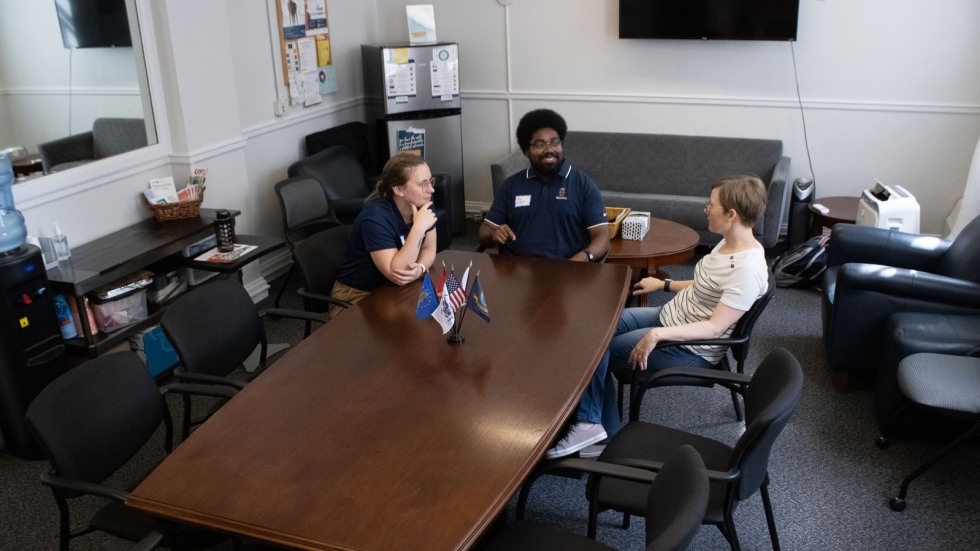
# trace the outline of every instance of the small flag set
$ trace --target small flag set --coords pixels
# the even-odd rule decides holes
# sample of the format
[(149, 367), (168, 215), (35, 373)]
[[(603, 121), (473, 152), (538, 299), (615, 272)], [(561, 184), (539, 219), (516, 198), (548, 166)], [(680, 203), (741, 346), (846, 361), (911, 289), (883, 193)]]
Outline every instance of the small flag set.
[(468, 295), (465, 290), (472, 262), (465, 270), (461, 279), (457, 279), (452, 268), (447, 272), (444, 262), (438, 285), (434, 286), (427, 272), (425, 273), (416, 311), (417, 318), (421, 320), (431, 316), (441, 325), (444, 334), (451, 333), (447, 340), (451, 343), (461, 343), (465, 339), (460, 333), (461, 324), (466, 310), (472, 310), (486, 322), (491, 322), (478, 272), (474, 278)]

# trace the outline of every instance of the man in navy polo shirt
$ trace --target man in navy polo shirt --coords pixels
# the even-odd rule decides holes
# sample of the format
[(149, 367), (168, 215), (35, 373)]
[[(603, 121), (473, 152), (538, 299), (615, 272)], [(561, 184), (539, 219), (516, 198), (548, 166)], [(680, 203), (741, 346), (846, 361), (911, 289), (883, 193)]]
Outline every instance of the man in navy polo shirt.
[[(520, 256), (544, 257), (577, 261), (600, 262), (609, 253), (610, 241), (604, 206), (598, 187), (592, 178), (576, 169), (565, 160), (562, 143), (568, 128), (564, 119), (553, 110), (541, 109), (526, 113), (519, 123), (516, 133), (518, 144), (530, 162), (530, 167), (509, 177), (500, 187), (480, 229), (479, 242), (486, 247), (499, 246), (504, 252)], [(580, 403), (574, 426), (555, 448), (548, 451), (548, 458), (569, 455), (606, 438), (601, 422), (601, 408), (585, 407)], [(596, 391), (600, 394), (586, 403), (601, 404), (601, 389), (591, 387), (586, 392)]]

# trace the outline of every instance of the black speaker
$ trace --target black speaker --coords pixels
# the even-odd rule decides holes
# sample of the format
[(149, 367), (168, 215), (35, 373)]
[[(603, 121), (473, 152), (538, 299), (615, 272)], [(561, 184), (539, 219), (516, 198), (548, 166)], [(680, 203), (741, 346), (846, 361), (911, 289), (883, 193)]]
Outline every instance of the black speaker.
[(788, 229), (788, 247), (801, 243), (807, 239), (810, 223), (810, 216), (809, 207), (815, 194), (815, 184), (812, 179), (801, 177), (794, 180), (789, 212)]

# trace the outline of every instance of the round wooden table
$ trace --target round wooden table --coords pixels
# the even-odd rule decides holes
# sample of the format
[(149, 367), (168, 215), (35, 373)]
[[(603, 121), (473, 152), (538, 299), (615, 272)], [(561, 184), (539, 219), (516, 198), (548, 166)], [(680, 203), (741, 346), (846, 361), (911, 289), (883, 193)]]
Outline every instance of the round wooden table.
[[(651, 217), (649, 230), (641, 241), (625, 240), (618, 236), (610, 241), (611, 250), (605, 262), (627, 265), (639, 274), (635, 280), (652, 275), (662, 279), (670, 276), (661, 267), (685, 262), (693, 257), (695, 249), (699, 241), (698, 233), (686, 226), (672, 221)], [(641, 295), (640, 300), (641, 305), (646, 305), (646, 295)]]
[[(824, 197), (817, 199), (808, 207), (811, 215), (810, 238), (822, 234), (824, 228), (831, 228), (838, 223), (855, 223), (857, 215), (859, 197), (833, 196), (835, 197)], [(828, 208), (828, 213), (823, 213), (813, 207), (818, 204)]]

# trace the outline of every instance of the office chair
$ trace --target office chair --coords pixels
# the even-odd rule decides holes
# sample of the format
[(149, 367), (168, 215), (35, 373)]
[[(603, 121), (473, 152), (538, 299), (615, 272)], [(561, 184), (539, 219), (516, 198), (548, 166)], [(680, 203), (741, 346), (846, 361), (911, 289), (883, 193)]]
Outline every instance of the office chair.
[[(557, 461), (581, 471), (630, 480), (649, 485), (646, 502), (646, 551), (670, 551), (687, 549), (699, 529), (708, 503), (709, 493), (708, 475), (701, 457), (695, 449), (687, 445), (682, 445), (672, 452), (657, 474), (647, 470), (575, 458), (565, 459)], [(549, 526), (527, 521), (519, 521), (509, 526), (489, 543), (485, 551), (539, 551), (543, 550), (580, 551), (597, 551), (614, 549), (589, 539)]]
[[(307, 312), (326, 313), (332, 304), (347, 308), (351, 306), (349, 302), (330, 297), (336, 278), (336, 274), (347, 250), (351, 226), (340, 226), (319, 232), (302, 241), (294, 250), (294, 261), (299, 267), (306, 284), (296, 292), (303, 298), (304, 308)], [(304, 336), (310, 335), (312, 322), (307, 321)]]
[[(246, 385), (247, 381), (259, 375), (266, 367), (268, 345), (263, 320), (265, 315), (325, 323), (327, 319), (324, 315), (289, 309), (271, 309), (257, 311), (248, 293), (236, 279), (224, 279), (198, 287), (179, 297), (165, 311), (160, 325), (177, 354), (179, 362), (173, 373), (179, 381), (217, 386), (226, 401)], [(258, 347), (260, 351), (258, 366), (245, 381), (228, 378)], [(191, 420), (191, 397), (184, 394), (183, 438), (187, 438), (191, 426), (202, 423), (210, 413), (202, 419)]]
[(980, 349), (976, 349), (966, 356), (929, 353), (917, 353), (906, 357), (899, 363), (897, 376), (900, 389), (909, 401), (896, 413), (896, 417), (906, 409), (913, 407), (935, 411), (957, 419), (967, 418), (973, 421), (968, 429), (948, 443), (936, 453), (902, 480), (898, 495), (889, 499), (889, 505), (893, 511), (903, 511), (907, 505), (905, 500), (910, 483), (926, 472), (964, 442), (974, 437), (980, 429)]
[[(331, 210), (329, 201), (319, 181), (313, 178), (301, 176), (287, 179), (276, 183), (274, 188), (281, 210), (284, 235), (291, 252), (294, 253), (296, 246), (310, 235), (329, 228), (342, 225)], [(274, 301), (274, 307), (278, 308), (283, 294), (295, 271), (295, 254), (293, 262)]]
[[(718, 441), (673, 428), (641, 421), (632, 421), (611, 439), (597, 461), (654, 470), (679, 446), (686, 444), (696, 448), (710, 472), (711, 496), (702, 524), (716, 524), (734, 551), (741, 549), (732, 515), (738, 503), (760, 491), (773, 548), (779, 550), (779, 543), (768, 490), (768, 463), (773, 444), (798, 407), (802, 396), (803, 372), (796, 358), (785, 349), (777, 348), (767, 355), (751, 377), (744, 374), (694, 368), (674, 368), (661, 371), (664, 377), (682, 376), (744, 387), (746, 428), (733, 446)], [(590, 502), (588, 533), (590, 538), (595, 538), (599, 511), (613, 509), (624, 513), (624, 528), (629, 526), (629, 515), (643, 515), (648, 490), (646, 484), (618, 480), (592, 473), (587, 484), (587, 496)], [(523, 517), (533, 478), (522, 487), (518, 503), (518, 518)], [(538, 471), (542, 473), (554, 470), (547, 461)]]
[[(126, 351), (97, 357), (69, 371), (51, 383), (37, 395), (26, 412), (26, 421), (48, 460), (51, 468), (40, 475), (42, 484), (51, 488), (60, 513), (59, 548), (63, 551), (69, 550), (71, 539), (97, 530), (130, 541), (138, 541), (151, 532), (186, 549), (212, 546), (223, 540), (222, 536), (160, 520), (125, 505), (129, 490), (105, 482), (127, 464), (156, 434), (161, 424), (165, 426), (164, 449), (168, 454), (172, 448), (173, 425), (163, 394), (170, 392), (189, 393), (214, 396), (209, 387), (197, 385), (175, 384), (159, 388), (146, 366), (134, 353)], [(70, 500), (87, 495), (108, 500), (83, 526), (72, 529)]]
[[(633, 421), (638, 420), (644, 395), (647, 389), (664, 386), (710, 386), (720, 384), (729, 388), (737, 421), (742, 421), (743, 417), (738, 398), (738, 389), (726, 382), (719, 383), (704, 381), (696, 382), (686, 377), (665, 377), (657, 371), (648, 369), (643, 371), (639, 370), (620, 371), (613, 373), (618, 382), (618, 405), (621, 416), (623, 411), (624, 385), (629, 383), (631, 392), (629, 420)], [(657, 344), (657, 348), (690, 345), (724, 345), (729, 347), (729, 351), (734, 359), (737, 374), (744, 373), (744, 365), (749, 352), (751, 333), (756, 323), (775, 293), (776, 287), (774, 274), (770, 270), (767, 290), (737, 322), (731, 335), (724, 338), (681, 341), (662, 341)], [(732, 371), (728, 352), (714, 368), (728, 373)]]

